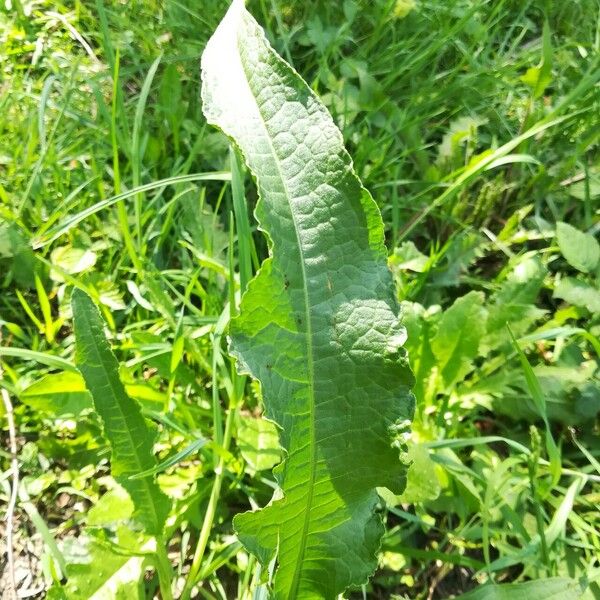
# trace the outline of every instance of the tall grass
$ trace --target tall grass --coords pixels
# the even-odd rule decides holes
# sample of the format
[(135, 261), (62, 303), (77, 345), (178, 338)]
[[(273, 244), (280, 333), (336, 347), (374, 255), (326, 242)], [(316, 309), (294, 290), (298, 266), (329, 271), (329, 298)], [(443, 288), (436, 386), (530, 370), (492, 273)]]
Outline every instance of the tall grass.
[[(599, 228), (600, 6), (596, 0), (497, 0), (420, 1), (401, 19), (395, 0), (360, 2), (252, 0), (250, 4), (278, 51), (293, 64), (325, 102), (342, 131), (360, 177), (375, 196), (384, 217), (392, 267), (405, 308), (421, 394), (415, 440), (426, 450), (418, 459), (428, 478), (414, 483), (413, 498), (388, 499), (386, 536), (370, 597), (444, 598), (483, 582), (556, 575), (587, 576), (592, 582), (587, 598), (600, 598), (599, 567), (597, 400), (598, 312), (553, 295), (561, 279), (578, 278), (597, 290), (598, 273), (581, 276), (566, 265), (554, 240), (554, 222), (565, 221), (595, 236)], [(241, 425), (261, 412), (260, 389), (237, 373), (226, 351), (227, 324), (268, 247), (250, 217), (257, 196), (236, 152), (203, 121), (200, 108), (198, 56), (227, 6), (225, 0), (117, 3), (100, 0), (69, 3), (21, 0), (0, 11), (0, 307), (2, 385), (14, 400), (23, 488), (17, 525), (23, 538), (28, 520), (43, 540), (49, 557), (35, 577), (48, 582), (62, 569), (64, 546), (110, 486), (105, 479), (105, 446), (95, 421), (37, 408), (24, 392), (48, 373), (72, 370), (73, 340), (67, 299), (73, 286), (87, 291), (102, 307), (127, 383), (147, 416), (160, 424), (159, 463), (201, 437), (212, 441), (160, 476), (161, 485), (177, 499), (177, 545), (167, 549), (185, 597), (199, 580), (204, 598), (250, 598), (262, 577), (232, 534), (231, 515), (269, 500), (274, 483), (269, 471), (251, 467)], [(519, 297), (504, 316), (514, 330), (515, 346), (505, 329), (483, 339), (465, 381), (446, 387), (430, 375), (441, 368), (430, 347), (442, 315), (471, 290), (483, 293), (485, 307), (509, 305), (511, 297)], [(541, 383), (549, 415), (518, 411), (539, 391), (527, 368), (531, 364)], [(572, 406), (577, 401), (587, 417), (571, 421)], [(435, 499), (422, 492), (430, 487), (441, 491)]]

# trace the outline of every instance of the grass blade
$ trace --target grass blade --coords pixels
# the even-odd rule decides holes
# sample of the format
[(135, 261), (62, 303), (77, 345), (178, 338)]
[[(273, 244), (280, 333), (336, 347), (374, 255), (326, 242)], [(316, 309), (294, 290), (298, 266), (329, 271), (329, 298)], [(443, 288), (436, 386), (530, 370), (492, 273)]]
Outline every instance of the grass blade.
[(42, 234), (35, 237), (32, 241), (32, 245), (35, 249), (40, 248), (49, 244), (68, 232), (84, 220), (121, 201), (135, 196), (138, 194), (172, 185), (194, 181), (229, 181), (231, 177), (229, 172), (210, 172), (208, 173), (199, 173), (176, 176), (142, 185), (137, 188), (123, 192), (112, 197), (101, 201), (69, 217), (61, 224)]

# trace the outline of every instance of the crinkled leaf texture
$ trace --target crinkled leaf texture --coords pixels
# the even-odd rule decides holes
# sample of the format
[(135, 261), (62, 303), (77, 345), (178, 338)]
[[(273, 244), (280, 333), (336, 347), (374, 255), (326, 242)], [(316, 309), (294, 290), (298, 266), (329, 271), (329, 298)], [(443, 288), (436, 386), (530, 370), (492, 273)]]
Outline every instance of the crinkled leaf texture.
[(147, 424), (137, 403), (128, 396), (119, 376), (117, 359), (112, 352), (103, 330), (104, 322), (98, 310), (89, 296), (76, 288), (72, 296), (72, 304), (76, 342), (76, 364), (92, 397), (94, 407), (102, 422), (105, 435), (111, 447), (111, 473), (129, 494), (135, 507), (134, 518), (143, 525), (146, 533), (160, 537), (170, 508), (170, 503), (151, 476), (139, 479), (129, 479), (133, 475), (153, 469), (156, 465), (153, 449), (155, 433)]
[(349, 586), (365, 582), (376, 566), (376, 556), (383, 528), (377, 511), (377, 485), (401, 494), (407, 474), (394, 441), (413, 415), (412, 376), (402, 344), (405, 340), (384, 245), (382, 220), (376, 205), (355, 174), (341, 136), (327, 111), (296, 72), (276, 54), (241, 0), (235, 0), (210, 41), (202, 56), (203, 108), (209, 122), (218, 126), (239, 147), (256, 181), (260, 197), (255, 216), (269, 237), (271, 254), (243, 296), (240, 315), (231, 322), (231, 350), (242, 369), (261, 381), (267, 417), (278, 423), (285, 460), (274, 470), (281, 490), (265, 509), (236, 516), (234, 524), (242, 543), (265, 564), (277, 558), (272, 597), (283, 600), (333, 598)]

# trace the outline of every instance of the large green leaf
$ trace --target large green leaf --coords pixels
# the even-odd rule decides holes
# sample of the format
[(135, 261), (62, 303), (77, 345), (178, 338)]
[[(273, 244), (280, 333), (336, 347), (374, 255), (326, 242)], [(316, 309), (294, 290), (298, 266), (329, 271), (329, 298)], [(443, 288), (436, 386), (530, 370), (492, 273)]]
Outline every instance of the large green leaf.
[(466, 295), (457, 299), (449, 309), (445, 311), (439, 323), (437, 332), (431, 342), (431, 348), (437, 360), (437, 365), (441, 373), (444, 383), (449, 387), (461, 380), (472, 370), (472, 361), (477, 356), (480, 342), (485, 332), (487, 312), (483, 306), (485, 296), (480, 292), (471, 291)]
[(547, 274), (547, 270), (539, 258), (526, 255), (516, 257), (511, 260), (511, 268), (506, 278), (485, 306), (489, 312), (486, 327), (486, 334), (481, 343), (483, 354), (510, 343), (510, 337), (506, 328), (506, 323), (510, 323), (511, 328), (516, 336), (520, 336), (530, 329), (531, 325), (542, 317), (546, 312), (535, 305)]
[[(0, 272), (4, 274), (8, 270), (12, 271), (12, 275), (19, 284), (25, 287), (33, 288), (37, 262), (31, 247), (17, 226), (9, 223), (0, 221)], [(4, 266), (5, 258), (9, 266)]]
[(413, 380), (402, 344), (406, 334), (400, 323), (391, 275), (387, 267), (382, 222), (376, 205), (355, 174), (340, 133), (326, 110), (302, 79), (274, 52), (241, 0), (235, 0), (203, 53), (203, 105), (208, 121), (220, 127), (240, 148), (257, 184), (261, 199), (255, 213), (270, 241), (271, 257), (266, 260), (242, 299), (240, 316), (231, 323), (232, 351), (243, 369), (261, 381), (267, 416), (278, 424), (287, 460), (275, 469), (281, 492), (261, 511), (239, 515), (234, 524), (242, 543), (266, 565), (276, 556), (278, 565), (273, 584), (273, 598), (289, 600), (297, 598), (332, 598), (350, 585), (364, 582), (376, 566), (375, 558), (383, 528), (375, 509), (378, 503), (377, 485), (401, 494), (407, 473), (394, 443), (399, 427), (412, 417), (414, 402), (409, 390)]
[(105, 435), (112, 449), (111, 473), (129, 494), (135, 507), (134, 518), (140, 522), (149, 534), (160, 535), (169, 511), (169, 502), (151, 476), (140, 479), (130, 479), (132, 475), (153, 469), (156, 465), (153, 449), (155, 433), (144, 420), (139, 407), (127, 394), (118, 374), (118, 363), (103, 332), (104, 323), (97, 308), (84, 292), (74, 289), (72, 303), (76, 341), (76, 364), (92, 396), (94, 407), (102, 422)]
[(67, 569), (68, 581), (64, 586), (54, 585), (49, 591), (48, 600), (140, 600), (144, 598), (142, 580), (144, 557), (140, 556), (129, 556), (117, 553), (110, 548), (92, 538), (85, 541), (76, 560), (70, 560)]
[(567, 223), (562, 222), (558, 222), (556, 230), (558, 244), (562, 254), (570, 265), (582, 272), (588, 273), (594, 270), (600, 259), (600, 245), (593, 235), (580, 231)]
[(596, 313), (600, 312), (600, 288), (592, 286), (584, 281), (569, 277), (563, 277), (554, 290), (554, 297), (564, 300), (569, 303), (581, 307), (586, 308), (591, 312)]
[(558, 577), (515, 584), (493, 585), (482, 586), (471, 592), (460, 596), (457, 600), (578, 600), (583, 593), (579, 583), (571, 579)]
[(37, 410), (51, 412), (58, 417), (67, 414), (79, 416), (81, 412), (92, 407), (91, 397), (80, 374), (75, 372), (65, 371), (58, 373), (46, 375), (25, 389), (19, 396), (22, 402)]

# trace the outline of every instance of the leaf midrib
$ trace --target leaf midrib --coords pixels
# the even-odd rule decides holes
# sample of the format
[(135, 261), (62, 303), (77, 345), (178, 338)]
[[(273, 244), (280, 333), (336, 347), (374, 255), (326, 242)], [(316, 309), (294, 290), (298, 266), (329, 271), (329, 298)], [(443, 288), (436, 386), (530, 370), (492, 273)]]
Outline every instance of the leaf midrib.
[[(104, 373), (105, 377), (109, 384), (119, 412), (120, 420), (125, 424), (124, 429), (129, 439), (133, 451), (131, 455), (136, 463), (140, 473), (143, 470), (141, 462), (135, 450), (136, 448), (133, 437), (129, 428), (127, 422), (122, 406), (118, 399), (118, 394), (111, 374), (104, 364), (101, 353), (96, 342), (94, 335), (90, 334), (90, 347)], [(145, 489), (148, 503), (153, 513), (153, 518), (155, 529), (158, 530), (159, 519), (149, 486), (148, 478), (143, 478), (143, 485)], [(84, 310), (84, 318), (88, 327), (88, 331), (92, 332), (92, 324)], [(94, 395), (92, 393), (92, 399), (95, 405)], [(117, 374), (117, 381), (120, 382)], [(112, 351), (108, 348), (109, 353)], [(123, 388), (123, 393), (126, 393)]]
[[(304, 522), (301, 536), (299, 556), (296, 562), (292, 582), (290, 588), (290, 599), (296, 598), (300, 581), (300, 575), (306, 547), (316, 476), (315, 418), (314, 367), (314, 359), (311, 316), (310, 309), (310, 296), (308, 288), (303, 247), (299, 233), (299, 229), (291, 200), (292, 196), (289, 191), (282, 170), (279, 158), (272, 141), (267, 124), (255, 95), (250, 84), (248, 74), (239, 45), (238, 37), (238, 52), (241, 64), (251, 96), (255, 103), (257, 111), (266, 134), (266, 138), (271, 150), (276, 169), (289, 206), (300, 257), (300, 262), (303, 288), (306, 329), (306, 345), (308, 369), (309, 403), (309, 418), (310, 472), (308, 490), (308, 496), (304, 513)], [(270, 49), (268, 53), (278, 61), (278, 56)]]

